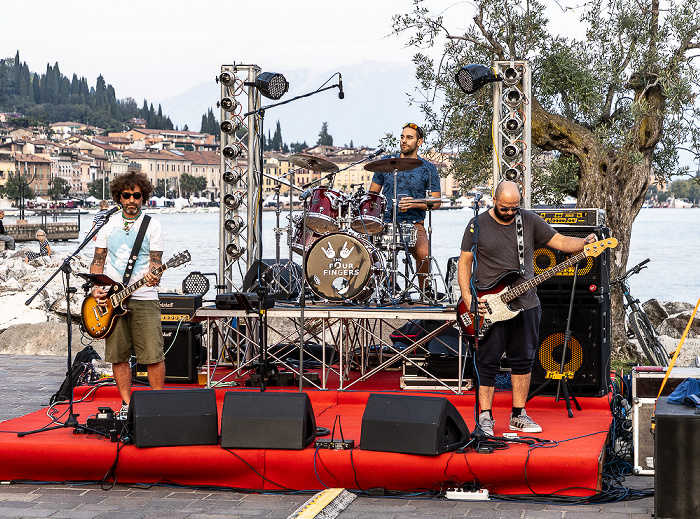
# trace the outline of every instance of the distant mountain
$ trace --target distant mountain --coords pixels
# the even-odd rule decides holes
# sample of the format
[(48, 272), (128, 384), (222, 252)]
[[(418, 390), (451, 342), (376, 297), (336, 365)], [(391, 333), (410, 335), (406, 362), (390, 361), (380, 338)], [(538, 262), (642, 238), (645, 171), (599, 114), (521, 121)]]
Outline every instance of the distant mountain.
[[(398, 135), (406, 122), (423, 122), (418, 106), (409, 106), (407, 93), (412, 92), (416, 84), (413, 65), (390, 65), (374, 62), (366, 62), (338, 70), (342, 73), (345, 97), (342, 101), (338, 97), (338, 89), (333, 89), (266, 111), (264, 132), (274, 134), (276, 120), (280, 121), (283, 139), (286, 143), (306, 141), (310, 145), (315, 144), (323, 122), (327, 122), (329, 131), (334, 140), (334, 145), (345, 145), (352, 141), (355, 146), (377, 146), (379, 139), (389, 132)], [(187, 123), (190, 130), (200, 131), (202, 115), (211, 107), (218, 119), (219, 113), (216, 103), (220, 98), (220, 87), (215, 81), (211, 80), (175, 96), (162, 101), (163, 111), (169, 114), (173, 123), (181, 128)], [(318, 89), (336, 70), (319, 73), (297, 69), (289, 71), (274, 70), (284, 74), (290, 84), (290, 90), (280, 101)], [(275, 103), (263, 98), (263, 105)], [(338, 83), (335, 77), (329, 84)]]

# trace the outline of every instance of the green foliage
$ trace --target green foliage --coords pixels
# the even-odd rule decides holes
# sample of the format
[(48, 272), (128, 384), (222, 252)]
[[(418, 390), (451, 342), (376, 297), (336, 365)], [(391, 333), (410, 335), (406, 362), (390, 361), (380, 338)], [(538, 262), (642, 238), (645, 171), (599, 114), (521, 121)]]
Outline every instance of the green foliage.
[(183, 173), (180, 177), (180, 188), (182, 196), (186, 197), (204, 191), (207, 186), (207, 177), (191, 175), (187, 173)]
[(698, 178), (694, 178), (692, 179), (676, 180), (671, 183), (668, 190), (675, 198), (684, 198), (690, 201), (699, 200), (700, 198), (700, 183)]
[(552, 156), (551, 162), (544, 167), (539, 159), (533, 157), (533, 179), (532, 200), (533, 204), (538, 204), (554, 206), (560, 206), (566, 196), (576, 196), (579, 173), (579, 164), (574, 156), (557, 153)]
[(89, 195), (90, 196), (104, 200), (108, 200), (110, 197), (109, 183), (108, 179), (95, 179), (87, 184)]
[(219, 123), (216, 119), (214, 115), (213, 110), (210, 108), (206, 114), (203, 114), (201, 126), (200, 133), (213, 135), (219, 137), (221, 132)]
[(292, 154), (296, 154), (301, 153), (306, 149), (309, 147), (305, 141), (301, 142), (296, 142), (292, 143), (289, 145), (289, 149)]
[(102, 128), (108, 131), (123, 131), (132, 118), (141, 117), (148, 122), (149, 128), (160, 129), (172, 129), (173, 125), (169, 118), (163, 115), (160, 106), (157, 112), (144, 101), (144, 109), (139, 110), (132, 98), (117, 100), (114, 87), (107, 83), (102, 75), (98, 76), (95, 87), (91, 90), (85, 77), (78, 78), (75, 73), (70, 80), (62, 74), (57, 62), (52, 66), (48, 63), (44, 74), (29, 71), (27, 64), (20, 61), (19, 50), (14, 58), (0, 59), (0, 111), (19, 112), (27, 118), (17, 122), (34, 126), (36, 122), (46, 125), (63, 121), (73, 121)]
[(333, 138), (328, 132), (328, 126), (327, 122), (323, 122), (322, 127), (319, 133), (319, 138), (316, 144), (318, 145), (333, 146)]
[(49, 189), (48, 188), (47, 194), (52, 197), (57, 196), (63, 196), (68, 195), (71, 189), (71, 185), (68, 181), (61, 177), (54, 177), (51, 182)]
[(16, 201), (20, 199), (20, 193), (21, 191), (25, 200), (35, 198), (34, 192), (27, 181), (26, 176), (10, 173), (6, 182), (3, 186), (0, 186), (0, 194), (9, 199)]

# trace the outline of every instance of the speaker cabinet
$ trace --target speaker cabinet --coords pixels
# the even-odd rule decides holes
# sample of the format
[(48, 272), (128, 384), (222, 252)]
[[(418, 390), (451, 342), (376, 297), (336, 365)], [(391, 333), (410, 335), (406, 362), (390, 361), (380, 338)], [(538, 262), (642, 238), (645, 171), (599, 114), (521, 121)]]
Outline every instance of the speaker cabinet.
[(213, 389), (198, 389), (194, 390), (154, 390), (134, 391), (129, 408), (128, 423), (134, 443), (137, 447), (178, 446), (193, 445), (216, 445), (218, 441), (218, 419), (215, 393)]
[[(162, 322), (162, 329), (164, 340), (165, 362), (166, 374), (165, 381), (171, 383), (190, 383), (197, 382), (197, 368), (202, 357), (202, 323), (183, 323), (179, 325), (176, 323)], [(137, 364), (135, 370), (135, 377), (140, 380), (147, 381), (147, 365)]]
[(225, 394), (221, 422), (221, 448), (282, 449), (302, 450), (316, 439), (316, 423), (310, 399), (306, 393), (285, 393), (229, 391)]
[[(586, 258), (580, 262), (577, 277), (577, 291), (600, 294), (609, 292), (610, 278), (610, 250), (606, 249), (599, 256)], [(563, 253), (545, 246), (541, 246), (534, 251), (534, 273), (537, 275), (567, 259), (572, 255)], [(572, 266), (540, 284), (537, 291), (543, 290), (559, 292), (564, 291), (570, 293), (575, 267)], [(565, 236), (583, 238), (595, 232), (598, 241), (609, 237), (609, 229), (605, 227), (593, 227), (553, 226), (556, 231)]]
[[(572, 314), (571, 331), (572, 335), (565, 354), (564, 372), (572, 372), (574, 377), (568, 380), (575, 396), (599, 396), (607, 394), (610, 364), (610, 297), (608, 293), (597, 296), (579, 292), (575, 296)], [(567, 291), (538, 291), (542, 312), (539, 330), (539, 342), (533, 367), (531, 383), (531, 390), (536, 389), (547, 381), (547, 371), (559, 372), (562, 356), (571, 293)], [(555, 379), (540, 394), (556, 394), (557, 385)]]
[(444, 397), (433, 397), (374, 393), (370, 395), (363, 416), (361, 430), (361, 448), (365, 450), (427, 455), (435, 455), (454, 450), (465, 444), (469, 437), (469, 432), (463, 419), (452, 403)]
[(700, 414), (695, 413), (695, 409), (684, 405), (669, 404), (666, 398), (660, 398), (657, 403), (655, 419), (655, 457), (654, 498), (655, 518), (700, 518), (700, 440)]

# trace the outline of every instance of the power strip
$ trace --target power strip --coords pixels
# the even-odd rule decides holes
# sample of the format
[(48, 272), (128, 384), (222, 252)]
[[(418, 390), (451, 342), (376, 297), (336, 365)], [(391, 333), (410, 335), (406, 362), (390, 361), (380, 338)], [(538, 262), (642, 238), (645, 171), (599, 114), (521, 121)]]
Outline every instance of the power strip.
[(485, 489), (481, 489), (477, 491), (473, 492), (468, 491), (464, 491), (460, 489), (446, 491), (446, 498), (454, 500), (479, 501), (489, 501), (489, 492)]
[(315, 441), (315, 447), (320, 449), (341, 450), (349, 450), (354, 448), (354, 440), (350, 439), (346, 440), (337, 439), (333, 440), (329, 439), (320, 439)]

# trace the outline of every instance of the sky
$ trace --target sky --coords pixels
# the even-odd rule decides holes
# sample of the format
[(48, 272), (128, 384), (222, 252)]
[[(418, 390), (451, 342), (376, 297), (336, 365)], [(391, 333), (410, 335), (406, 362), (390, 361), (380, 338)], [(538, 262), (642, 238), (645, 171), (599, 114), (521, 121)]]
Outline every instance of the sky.
[[(417, 106), (409, 106), (408, 96), (416, 86), (411, 58), (416, 50), (405, 47), (406, 38), (391, 36), (391, 16), (412, 10), (413, 0), (294, 1), (270, 0), (265, 2), (157, 0), (144, 1), (126, 0), (114, 3), (79, 0), (26, 0), (22, 2), (3, 2), (2, 57), (14, 57), (17, 49), (31, 71), (41, 73), (58, 61), (62, 74), (84, 76), (92, 87), (99, 73), (114, 87), (118, 98), (133, 97), (140, 107), (145, 99), (156, 106), (160, 103), (175, 125), (199, 131), (202, 115), (219, 100), (219, 88), (214, 81), (223, 64), (257, 64), (262, 70), (283, 73), (291, 83), (284, 99), (315, 90), (336, 72), (342, 73), (346, 99), (340, 100), (336, 89), (267, 112), (264, 127), (273, 131), (279, 119), (284, 141), (315, 143), (323, 122), (327, 122), (335, 145), (350, 144), (374, 147), (387, 131), (397, 135), (405, 122), (422, 122)], [(425, 3), (436, 12), (444, 12), (453, 29), (465, 28), (473, 14), (473, 3), (448, 0), (429, 0)], [(563, 16), (560, 8), (551, 0), (554, 15)]]

